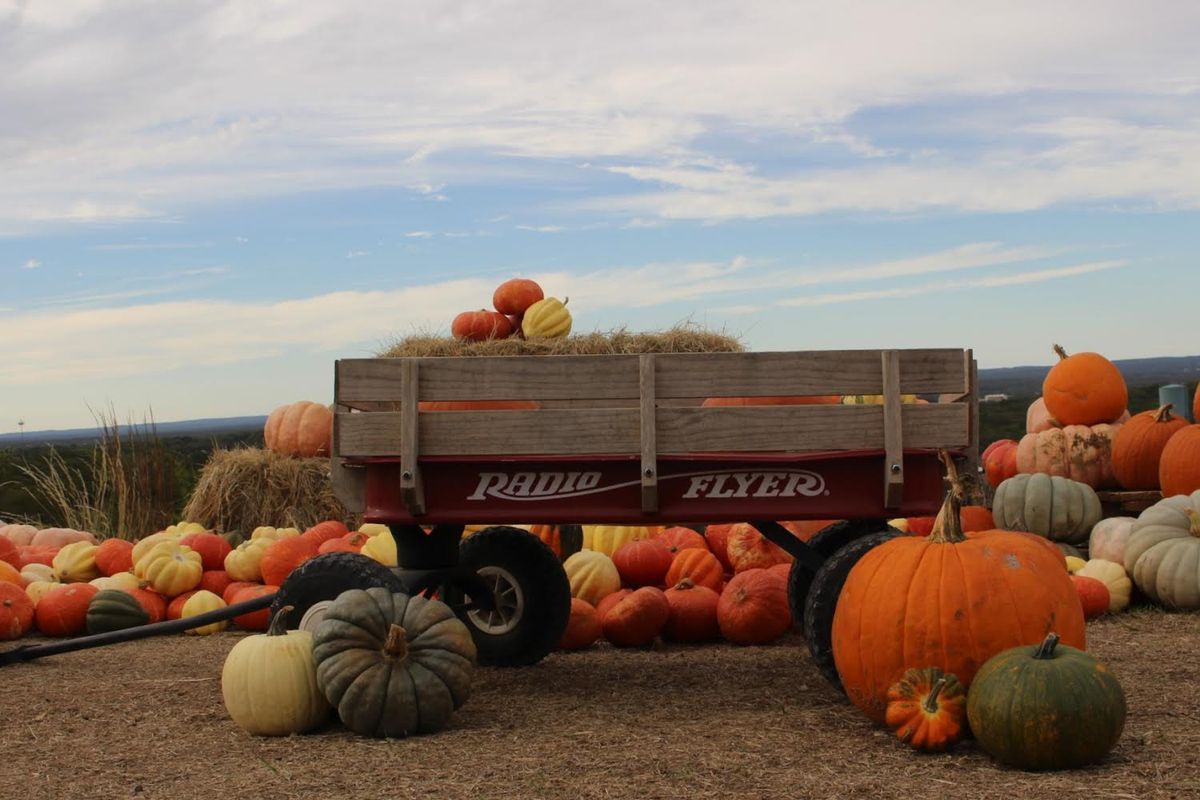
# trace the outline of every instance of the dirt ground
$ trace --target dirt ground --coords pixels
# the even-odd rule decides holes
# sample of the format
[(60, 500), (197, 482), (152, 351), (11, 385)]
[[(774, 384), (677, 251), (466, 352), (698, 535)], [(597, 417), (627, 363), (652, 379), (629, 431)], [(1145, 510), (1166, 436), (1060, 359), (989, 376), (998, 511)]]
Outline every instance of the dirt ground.
[(218, 681), (223, 659), (239, 634), (149, 639), (0, 669), (0, 798), (256, 798), (327, 798), (375, 800), (386, 798), (731, 798), (996, 798), (1037, 796), (1061, 798), (1198, 798), (1200, 786), (1200, 615), (1137, 611), (1090, 625), (1090, 650), (1110, 665), (1126, 689), (1130, 713), (1121, 742), (1104, 765), (1079, 772), (1035, 775), (998, 767), (969, 742), (943, 756), (919, 756), (872, 726), (818, 675), (798, 637), (764, 649), (720, 645), (619, 652), (606, 646), (576, 654), (555, 654), (533, 669), (479, 669), (473, 695), (448, 730), (422, 738), (381, 742), (351, 735), (334, 722), (315, 734), (277, 739), (250, 737), (234, 725), (223, 708)]

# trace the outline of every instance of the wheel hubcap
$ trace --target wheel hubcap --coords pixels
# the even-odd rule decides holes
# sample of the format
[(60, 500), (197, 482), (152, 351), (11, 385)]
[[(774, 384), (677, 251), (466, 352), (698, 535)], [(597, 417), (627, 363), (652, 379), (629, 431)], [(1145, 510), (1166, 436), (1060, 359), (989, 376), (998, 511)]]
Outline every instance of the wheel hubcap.
[(482, 581), (492, 592), (494, 608), (490, 610), (472, 609), (466, 614), (474, 626), (482, 632), (491, 635), (501, 635), (512, 631), (520, 621), (524, 611), (524, 598), (519, 583), (511, 573), (501, 567), (493, 566), (485, 566), (476, 571)]
[(325, 617), (328, 609), (332, 604), (333, 600), (323, 600), (313, 604), (306, 612), (301, 619), (297, 629), (311, 633), (315, 632), (317, 627)]

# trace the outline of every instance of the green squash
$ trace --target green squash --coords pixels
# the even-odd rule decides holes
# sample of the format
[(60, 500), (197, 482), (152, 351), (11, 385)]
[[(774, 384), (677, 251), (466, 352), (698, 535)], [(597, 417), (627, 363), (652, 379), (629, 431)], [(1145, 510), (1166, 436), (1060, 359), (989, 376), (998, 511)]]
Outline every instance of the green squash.
[(1005, 530), (1034, 533), (1055, 541), (1075, 545), (1085, 545), (1093, 527), (1102, 517), (1101, 503), (1095, 491), (1088, 485), (1062, 477), (1037, 473), (1017, 475), (1002, 482), (993, 496), (992, 510), (996, 527)]
[(327, 609), (312, 638), (318, 686), (348, 729), (360, 734), (381, 737), (397, 737), (440, 730), (468, 697), (477, 652), (469, 630), (443, 602), (389, 591), (382, 588), (344, 591)]
[(1051, 633), (1041, 645), (1011, 648), (992, 657), (981, 668), (970, 685), (967, 707), (969, 725), (980, 747), (1002, 763), (1027, 770), (1075, 769), (1102, 760), (1117, 743), (1125, 723), (1126, 705), (1122, 687), (1103, 664), (1081, 650), (1058, 643), (1058, 634)]
[(86, 630), (88, 634), (105, 633), (144, 625), (149, 622), (149, 615), (135, 597), (124, 591), (113, 589), (105, 589), (96, 593), (89, 602), (86, 614)]

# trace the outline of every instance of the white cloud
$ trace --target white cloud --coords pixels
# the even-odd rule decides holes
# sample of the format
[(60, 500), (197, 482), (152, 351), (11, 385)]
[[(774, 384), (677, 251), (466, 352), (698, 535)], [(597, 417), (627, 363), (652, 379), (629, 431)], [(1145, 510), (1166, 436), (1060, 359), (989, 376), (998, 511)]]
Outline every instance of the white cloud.
[(346, 253), (345, 258), (349, 260), (365, 257), (370, 255), (370, 251), (358, 250), (352, 250)]
[(21, 268), (27, 270), (31, 270), (40, 268), (42, 266), (42, 262), (35, 258), (30, 258), (23, 263)]
[[(612, 200), (608, 206), (643, 219), (757, 217), (844, 209), (886, 211), (946, 208), (1014, 210), (1090, 198), (1143, 200), (1153, 205), (1196, 205), (1196, 103), (1200, 93), (1200, 50), (1193, 45), (1200, 12), (1196, 3), (1008, 2), (983, 15), (970, 3), (772, 2), (661, 4), (608, 0), (567, 15), (554, 0), (452, 0), (442, 3), (298, 0), (254, 5), (235, 0), (166, 4), (143, 0), (58, 0), (12, 6), (0, 19), (7, 33), (0, 54), (0, 175), (0, 230), (169, 217), (191, 206), (253, 196), (368, 186), (399, 186), (444, 201), (458, 186), (587, 176), (585, 164), (620, 165), (628, 177), (665, 185), (666, 192)], [(943, 121), (986, 120), (992, 145), (957, 158), (885, 142), (889, 124), (859, 129), (855, 113), (936, 107), (941, 102), (964, 103)], [(755, 153), (761, 141), (837, 151), (850, 168), (755, 172), (749, 154), (724, 174), (694, 166), (729, 152)], [(1051, 101), (1075, 95), (1106, 111), (1096, 124), (1078, 125)], [(1024, 107), (1048, 97), (1035, 120), (1003, 103)], [(1019, 135), (1026, 141), (1014, 149), (994, 144)]]
[[(163, 289), (135, 289), (112, 296), (77, 294), (43, 310), (9, 317), (5, 359), (0, 364), (0, 385), (33, 386), (158, 373), (165, 375), (172, 370), (275, 359), (297, 353), (336, 353), (418, 330), (444, 332), (450, 319), (461, 310), (475, 307), (495, 289), (495, 276), (484, 276), (388, 290), (336, 292), (280, 302), (241, 302), (205, 300), (159, 302), (113, 308), (62, 308), (130, 298)], [(536, 273), (529, 275), (558, 296), (573, 297), (577, 317), (607, 320), (613, 309), (646, 308), (685, 302), (694, 308), (703, 303), (720, 304), (720, 313), (746, 315), (773, 301), (778, 305), (821, 305), (939, 291), (963, 290), (1064, 278), (1122, 266), (1118, 261), (1050, 267), (923, 285), (875, 286), (881, 282), (986, 268), (1001, 268), (1045, 258), (1050, 250), (978, 243), (920, 256), (871, 265), (827, 266), (808, 270), (767, 268), (740, 257), (727, 262), (658, 263), (585, 272)], [(870, 284), (870, 289), (777, 300), (781, 293), (801, 287)], [(178, 279), (163, 283), (174, 289), (181, 285)], [(180, 324), (180, 320), (202, 320), (203, 324)], [(729, 302), (739, 296), (748, 302)]]

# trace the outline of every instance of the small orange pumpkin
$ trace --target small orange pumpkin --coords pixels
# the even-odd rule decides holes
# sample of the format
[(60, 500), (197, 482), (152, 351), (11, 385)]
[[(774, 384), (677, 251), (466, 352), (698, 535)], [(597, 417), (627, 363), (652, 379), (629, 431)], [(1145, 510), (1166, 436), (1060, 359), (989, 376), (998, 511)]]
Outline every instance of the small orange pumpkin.
[(614, 605), (603, 618), (602, 627), (605, 638), (617, 647), (638, 647), (650, 644), (662, 630), (670, 615), (670, 607), (663, 591), (653, 587), (642, 587), (632, 592)]
[(318, 523), (304, 531), (301, 536), (313, 542), (318, 548), (326, 541), (347, 536), (350, 532), (343, 522), (335, 520), (331, 520)]
[(1079, 596), (1085, 620), (1089, 620), (1107, 613), (1110, 605), (1110, 593), (1106, 585), (1097, 578), (1087, 576), (1071, 575), (1070, 577)]
[(500, 313), (506, 315), (520, 316), (531, 306), (544, 298), (544, 293), (540, 285), (531, 279), (521, 278), (514, 278), (505, 281), (496, 288), (493, 294), (493, 306)]
[(728, 541), (735, 523), (721, 523), (705, 525), (704, 536), (708, 549), (717, 557), (726, 572), (733, 573), (733, 567), (729, 560), (728, 551)]
[(673, 554), (664, 543), (656, 539), (642, 539), (628, 542), (620, 546), (614, 553), (612, 559), (624, 584), (636, 587), (661, 585), (673, 561)]
[(720, 596), (717, 609), (719, 626), (722, 634), (726, 639), (736, 644), (746, 645), (767, 644), (779, 638), (791, 627), (792, 620), (787, 594), (787, 582), (763, 569), (752, 568), (735, 575), (725, 587)]
[(673, 555), (684, 549), (693, 548), (700, 548), (708, 550), (709, 546), (704, 536), (692, 529), (680, 525), (666, 528), (654, 535), (651, 539), (664, 545), (669, 551)]
[(20, 586), (9, 582), (0, 582), (0, 641), (6, 641), (18, 639), (31, 630), (35, 613), (33, 602)]
[(717, 557), (705, 549), (689, 548), (676, 553), (665, 575), (666, 586), (675, 586), (686, 578), (698, 586), (703, 586), (716, 591), (720, 591), (724, 578), (724, 571)]
[(264, 584), (281, 585), (293, 569), (318, 554), (318, 546), (310, 539), (306, 539), (302, 536), (293, 536), (277, 540), (268, 545), (260, 561), (260, 569)]
[(4, 562), (15, 568), (19, 568), (20, 555), (16, 545), (6, 537), (0, 537), (0, 562)]
[(1090, 352), (1078, 353), (1069, 356), (1063, 348), (1056, 344), (1054, 350), (1060, 360), (1052, 366), (1043, 382), (1043, 395), (1047, 411), (1062, 425), (1097, 425), (1119, 418), (1128, 405), (1128, 390), (1123, 377), (1118, 368), (1104, 356)]
[(961, 740), (966, 732), (966, 694), (962, 685), (953, 674), (948, 674), (935, 667), (923, 669), (910, 669), (888, 689), (885, 723), (901, 741), (918, 750), (929, 752), (941, 752)]
[(570, 614), (567, 627), (557, 645), (558, 649), (567, 650), (576, 650), (585, 649), (593, 645), (602, 636), (602, 628), (595, 608), (585, 601), (578, 598), (572, 598)]
[(764, 537), (758, 530), (748, 523), (738, 523), (731, 530), (727, 546), (729, 560), (736, 574), (752, 568), (766, 568), (779, 563), (789, 563), (792, 559), (790, 555)]
[(201, 555), (202, 566), (204, 570), (216, 570), (223, 569), (224, 559), (233, 548), (224, 537), (210, 531), (204, 531), (185, 535), (179, 540), (181, 544), (191, 548)]
[(994, 490), (1004, 481), (1018, 474), (1017, 463), (1018, 441), (1011, 439), (1001, 439), (988, 446), (981, 455), (981, 461), (984, 468), (987, 482)]
[(131, 572), (133, 567), (132, 560), (133, 543), (129, 541), (115, 538), (110, 538), (103, 541), (99, 546), (95, 554), (95, 563), (101, 574), (107, 577), (123, 572)]
[(491, 339), (502, 339), (511, 336), (513, 332), (513, 327), (511, 322), (505, 314), (495, 311), (483, 309), (476, 311), (466, 311), (459, 314), (453, 319), (451, 326), (451, 333), (454, 338), (470, 341), (485, 341)]
[(267, 449), (284, 455), (302, 457), (328, 456), (331, 447), (333, 414), (328, 407), (311, 401), (299, 401), (275, 408), (268, 418), (264, 427), (264, 442)]
[(689, 579), (685, 578), (664, 593), (670, 609), (670, 614), (662, 632), (663, 638), (668, 641), (693, 643), (710, 641), (719, 637), (720, 630), (717, 618), (717, 608), (720, 596), (716, 591), (704, 586), (697, 586)]
[(56, 637), (74, 636), (85, 629), (87, 609), (92, 597), (99, 591), (97, 587), (84, 583), (62, 585), (46, 593), (36, 605), (35, 616), (38, 630), (47, 636)]

